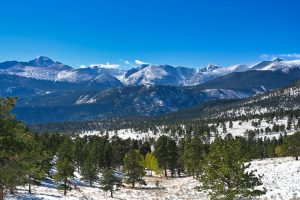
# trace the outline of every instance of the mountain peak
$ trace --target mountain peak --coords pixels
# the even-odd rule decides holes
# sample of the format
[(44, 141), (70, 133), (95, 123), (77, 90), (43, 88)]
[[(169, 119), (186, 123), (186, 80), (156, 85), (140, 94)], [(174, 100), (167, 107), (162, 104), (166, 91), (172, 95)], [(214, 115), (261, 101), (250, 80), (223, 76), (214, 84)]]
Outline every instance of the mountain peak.
[(39, 66), (44, 67), (49, 66), (55, 63), (53, 60), (48, 57), (44, 56), (40, 56), (38, 57), (33, 60), (29, 61), (29, 64), (35, 66)]
[(200, 72), (210, 72), (215, 70), (220, 68), (222, 68), (218, 66), (213, 64), (209, 64), (207, 67), (200, 69)]
[(207, 67), (208, 70), (211, 71), (216, 70), (214, 69), (219, 69), (220, 67), (216, 65), (212, 64), (209, 64)]
[(258, 70), (262, 69), (267, 66), (271, 64), (273, 62), (271, 61), (262, 61), (258, 63), (257, 63), (250, 67), (251, 70)]
[(280, 62), (285, 60), (282, 59), (277, 57), (277, 58), (272, 61), (274, 62)]

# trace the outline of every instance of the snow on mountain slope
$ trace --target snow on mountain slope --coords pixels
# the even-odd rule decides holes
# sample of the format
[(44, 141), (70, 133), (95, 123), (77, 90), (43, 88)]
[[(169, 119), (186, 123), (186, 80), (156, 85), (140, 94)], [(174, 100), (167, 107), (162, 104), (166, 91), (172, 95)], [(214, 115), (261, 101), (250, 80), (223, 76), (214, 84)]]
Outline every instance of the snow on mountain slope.
[(136, 72), (127, 77), (128, 78), (124, 81), (126, 85), (180, 85), (187, 79), (192, 77), (196, 70), (191, 68), (171, 67), (173, 66), (165, 65), (161, 65), (157, 66), (151, 65), (147, 65), (149, 66), (144, 66), (142, 67)]
[(69, 70), (65, 70), (58, 73), (55, 79), (55, 81), (75, 82), (79, 83), (80, 82), (89, 81), (104, 82), (109, 80), (113, 81), (113, 79), (120, 80), (122, 80), (125, 72), (117, 69), (111, 69), (95, 67), (88, 67), (86, 68), (82, 68)]
[(280, 70), (287, 71), (292, 68), (300, 68), (300, 60), (296, 60), (292, 61), (284, 61), (274, 62), (271, 64), (261, 69), (264, 70), (273, 70), (271, 71)]
[(208, 64), (208, 66), (197, 70), (197, 72), (210, 72), (214, 70), (220, 69), (222, 67), (212, 64)]
[(95, 69), (96, 69), (98, 74), (106, 74), (116, 78), (122, 82), (124, 82), (126, 71), (127, 70), (123, 70), (119, 68), (106, 68), (99, 66), (101, 67), (97, 66), (94, 66), (90, 68)]
[(54, 81), (56, 76), (62, 71), (67, 70), (71, 70), (72, 68), (59, 62), (56, 62), (49, 58), (44, 56), (41, 56), (37, 58), (28, 62), (19, 62), (15, 61), (5, 62), (0, 64), (2, 66), (0, 70), (0, 73), (15, 75), (23, 77), (39, 79), (44, 80), (49, 80)]
[(104, 78), (103, 76), (101, 80), (98, 76), (103, 75), (111, 76), (121, 80), (125, 76), (125, 71), (120, 69), (114, 68), (107, 68), (99, 66), (94, 66), (85, 68), (73, 69), (72, 67), (68, 66), (56, 61), (56, 62), (49, 58), (44, 56), (41, 56), (33, 60), (27, 62), (9, 61), (0, 63), (0, 73), (4, 74), (22, 76), (20, 77), (33, 78), (39, 80), (45, 80), (76, 83), (82, 82), (89, 81), (96, 78), (98, 83)]
[(296, 67), (300, 68), (300, 60), (288, 61), (284, 61), (280, 59), (276, 59), (272, 61), (264, 61), (256, 64), (250, 67), (246, 65), (235, 65), (227, 67), (221, 67), (211, 64), (204, 68), (175, 67), (168, 65), (154, 65), (144, 64), (137, 68), (133, 68), (128, 70), (123, 70), (118, 67), (108, 68), (101, 65), (97, 65), (85, 68), (75, 69), (69, 66), (68, 66), (44, 56), (41, 56), (33, 60), (27, 62), (9, 61), (0, 63), (0, 73), (45, 80), (68, 82), (81, 82), (91, 80), (101, 74), (106, 74), (116, 78), (126, 85), (180, 85), (191, 86), (200, 84), (234, 72), (244, 72), (250, 70), (255, 70), (274, 71), (279, 70), (286, 71)]
[(90, 99), (89, 95), (81, 95), (78, 99), (78, 101), (77, 99), (75, 103), (76, 105), (83, 104), (88, 104), (95, 103), (96, 101), (96, 99), (92, 97)]
[(202, 91), (211, 97), (215, 97), (219, 99), (240, 99), (249, 97), (250, 95), (249, 93), (236, 91), (232, 90), (224, 89), (207, 89)]
[(220, 67), (213, 65), (207, 65), (209, 66), (205, 68), (200, 70), (196, 70), (198, 71), (192, 78), (185, 80), (184, 86), (185, 85), (197, 85), (204, 82), (215, 79), (219, 77), (224, 76), (231, 73), (236, 72), (241, 72), (246, 71), (249, 69), (247, 65), (235, 65), (227, 67)]
[(259, 70), (271, 64), (273, 62), (271, 61), (264, 61), (257, 63), (250, 67), (251, 70)]
[(63, 71), (58, 73), (55, 79), (55, 81), (59, 81), (74, 82), (85, 81), (90, 80), (94, 77), (87, 74), (81, 73), (80, 73), (77, 71)]
[(227, 116), (228, 117), (236, 117), (241, 116), (261, 114), (281, 111), (282, 110), (293, 110), (300, 109), (300, 82), (298, 82), (293, 85), (282, 89), (273, 90), (267, 93), (262, 94), (258, 94), (251, 98), (243, 100), (235, 105), (232, 106), (221, 111), (215, 111), (209, 118), (215, 118)]
[(43, 80), (49, 80), (54, 81), (56, 76), (62, 71), (60, 70), (54, 69), (41, 67), (31, 66), (25, 66), (21, 68), (18, 67), (7, 70), (1, 72), (7, 74), (11, 75), (15, 75), (28, 78), (31, 78)]
[(180, 67), (174, 67), (167, 65), (161, 65), (157, 66), (151, 65), (144, 66), (138, 69), (125, 78), (125, 85), (183, 85), (187, 86), (196, 85), (215, 78), (226, 75), (233, 72), (240, 72), (248, 70), (248, 67), (245, 65), (236, 65), (228, 67), (221, 67), (214, 65), (210, 64), (205, 68), (201, 69)]
[(65, 70), (58, 73), (55, 79), (55, 81), (75, 82), (79, 82), (86, 81), (90, 80), (96, 77), (97, 75), (97, 71), (93, 69), (89, 68), (81, 68), (79, 69)]
[(254, 70), (264, 70), (275, 71), (277, 70), (288, 71), (293, 68), (300, 68), (300, 60), (285, 61), (281, 59), (278, 58), (272, 61), (264, 61), (256, 64), (250, 67), (249, 69)]

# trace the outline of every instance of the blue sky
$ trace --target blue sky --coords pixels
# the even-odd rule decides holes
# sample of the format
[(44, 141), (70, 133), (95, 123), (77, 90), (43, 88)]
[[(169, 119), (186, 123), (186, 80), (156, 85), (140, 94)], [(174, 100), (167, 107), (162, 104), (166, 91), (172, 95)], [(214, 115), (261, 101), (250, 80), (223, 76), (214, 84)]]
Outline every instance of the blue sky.
[(157, 64), (167, 64), (191, 67), (202, 67), (212, 63), (224, 66), (241, 63), (250, 64), (262, 59), (261, 56), (271, 59), (271, 57), (284, 54), (287, 59), (300, 58), (300, 1), (296, 0), (177, 0), (48, 0), (0, 0), (0, 61), (11, 60), (29, 60), (40, 55), (45, 55), (75, 67), (97, 63), (111, 63), (122, 64), (126, 61), (132, 63), (136, 60)]

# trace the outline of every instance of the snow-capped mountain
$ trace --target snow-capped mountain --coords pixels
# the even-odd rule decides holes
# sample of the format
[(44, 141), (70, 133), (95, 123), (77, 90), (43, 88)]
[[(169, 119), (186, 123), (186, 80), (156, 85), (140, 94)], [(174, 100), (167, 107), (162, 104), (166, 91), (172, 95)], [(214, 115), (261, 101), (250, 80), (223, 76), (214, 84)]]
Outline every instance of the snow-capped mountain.
[(41, 80), (48, 80), (52, 81), (77, 83), (91, 81), (100, 75), (108, 75), (117, 79), (123, 84), (127, 86), (138, 85), (162, 85), (185, 86), (191, 86), (201, 84), (235, 72), (260, 71), (281, 71), (286, 72), (291, 69), (296, 68), (300, 68), (300, 60), (288, 61), (284, 61), (278, 58), (272, 61), (263, 61), (249, 67), (246, 65), (235, 65), (227, 67), (222, 67), (211, 64), (204, 68), (175, 67), (168, 65), (156, 65), (144, 64), (139, 67), (126, 70), (118, 68), (107, 68), (96, 65), (91, 67), (75, 69), (69, 66), (56, 61), (56, 62), (49, 58), (44, 56), (41, 56), (28, 62), (9, 61), (0, 63), (0, 73), (5, 74), (14, 75)]
[(65, 70), (61, 71), (56, 75), (55, 80), (55, 81), (70, 82), (75, 82), (73, 83), (79, 82), (92, 80), (93, 78), (97, 76), (97, 71), (91, 68), (79, 68), (81, 69), (77, 69)]
[(200, 84), (234, 73), (238, 72), (259, 71), (279, 71), (286, 72), (292, 69), (296, 68), (300, 68), (300, 60), (289, 61), (285, 61), (279, 58), (272, 61), (263, 61), (251, 66), (240, 64), (227, 67), (222, 67), (215, 65), (211, 64), (204, 68), (197, 68), (175, 67), (168, 65), (144, 65), (139, 68), (135, 68), (127, 71), (122, 82), (126, 85), (178, 85), (191, 86)]
[(43, 80), (78, 83), (92, 80), (98, 76), (104, 74), (109, 75), (116, 78), (124, 84), (127, 85), (195, 85), (200, 83), (234, 71), (234, 69), (228, 68), (222, 68), (214, 65), (210, 65), (206, 68), (200, 69), (181, 67), (175, 67), (168, 65), (142, 65), (137, 68), (133, 68), (126, 71), (118, 68), (107, 68), (97, 65), (85, 68), (74, 69), (71, 67), (58, 62), (56, 62), (49, 58), (44, 56), (41, 56), (28, 62), (11, 61), (0, 63), (0, 73)]
[(222, 67), (213, 64), (209, 64), (208, 66), (198, 70), (198, 72), (203, 72), (201, 73), (205, 72), (209, 72), (220, 69)]
[(285, 71), (285, 72), (290, 70), (291, 69), (296, 68), (300, 68), (300, 60), (285, 61), (279, 58), (277, 58), (272, 61), (263, 61), (254, 65), (249, 68), (251, 70), (258, 70), (273, 71), (282, 70), (280, 71)]
[(99, 84), (99, 83), (104, 85), (108, 87), (108, 88), (117, 87), (121, 87), (122, 85), (122, 83), (115, 77), (108, 74), (101, 74), (92, 79), (89, 83), (89, 85), (95, 85)]
[(157, 65), (159, 66), (151, 65), (145, 65), (141, 67), (138, 70), (126, 77), (125, 82), (126, 85), (182, 85), (185, 81), (185, 80), (189, 79), (193, 77), (197, 69), (180, 67), (175, 67), (168, 65)]
[(103, 74), (108, 75), (122, 79), (125, 73), (125, 71), (118, 69), (107, 68), (103, 68), (95, 66), (92, 67), (75, 69), (69, 66), (56, 61), (56, 62), (49, 58), (45, 56), (41, 56), (37, 58), (28, 62), (9, 61), (0, 63), (0, 74), (16, 75), (21, 77), (32, 78), (39, 80), (46, 80), (53, 81), (77, 83), (81, 82), (90, 81), (98, 76)]
[(188, 79), (186, 80), (184, 85), (196, 85), (215, 79), (219, 77), (224, 76), (231, 73), (236, 72), (241, 72), (246, 71), (249, 69), (247, 65), (235, 65), (227, 67), (221, 67), (214, 65), (209, 64), (206, 68), (205, 68), (198, 70), (198, 72), (190, 79)]
[(91, 68), (95, 70), (96, 70), (98, 75), (105, 74), (109, 75), (116, 78), (122, 82), (124, 81), (125, 73), (126, 75), (126, 70), (125, 70), (118, 68), (108, 68), (96, 66), (92, 66)]
[(50, 80), (54, 81), (56, 76), (59, 72), (72, 69), (72, 67), (63, 64), (59, 62), (56, 62), (49, 58), (44, 56), (41, 56), (37, 58), (28, 62), (25, 62), (11, 61), (0, 63), (0, 73), (6, 74), (15, 75), (23, 77), (39, 79), (44, 80)]

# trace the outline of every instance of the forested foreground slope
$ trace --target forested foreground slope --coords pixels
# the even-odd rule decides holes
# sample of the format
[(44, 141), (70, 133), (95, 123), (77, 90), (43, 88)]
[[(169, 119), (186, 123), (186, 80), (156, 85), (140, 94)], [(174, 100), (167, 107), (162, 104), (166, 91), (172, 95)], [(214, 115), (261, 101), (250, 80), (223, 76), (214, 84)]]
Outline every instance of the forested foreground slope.
[[(26, 192), (21, 190), (18, 196), (21, 197), (32, 197), (40, 199), (46, 199), (53, 200), (58, 198), (67, 200), (71, 199), (75, 200), (76, 199), (113, 199), (117, 198), (122, 199), (135, 199), (140, 200), (149, 199), (153, 200), (158, 199), (170, 199), (187, 200), (191, 199), (208, 200), (208, 196), (202, 192), (198, 192), (193, 188), (198, 185), (198, 181), (188, 177), (178, 179), (176, 178), (162, 179), (159, 177), (147, 177), (145, 178), (149, 185), (143, 189), (132, 190), (130, 189), (123, 189), (115, 192), (115, 198), (109, 197), (107, 193), (96, 187), (88, 187), (88, 183), (80, 181), (79, 176), (81, 175), (77, 174), (73, 181), (80, 185), (78, 190), (72, 190), (68, 196), (64, 196), (55, 189), (55, 183), (43, 182), (41, 186), (33, 186), (34, 195), (25, 194)], [(256, 169), (258, 174), (264, 174), (263, 182), (268, 192), (264, 195), (256, 199), (282, 200), (295, 199), (300, 198), (299, 179), (300, 179), (299, 172), (299, 163), (293, 159), (288, 157), (289, 158), (279, 158), (259, 160), (253, 160), (251, 168)], [(150, 189), (155, 187), (155, 180), (159, 180), (161, 186), (165, 189), (158, 190)], [(9, 195), (6, 199), (15, 199), (15, 196)]]
[[(54, 133), (33, 133), (24, 123), (17, 121), (11, 113), (15, 99), (9, 98), (0, 100), (1, 111), (0, 126), (1, 153), (0, 158), (0, 199), (7, 198), (14, 199), (31, 197), (49, 199), (61, 198), (66, 199), (103, 199), (107, 196), (129, 199), (149, 198), (154, 199), (162, 194), (163, 199), (171, 198), (176, 199), (243, 199), (252, 197), (264, 199), (287, 199), (298, 198), (300, 194), (298, 180), (300, 148), (300, 132), (296, 132), (300, 127), (294, 122), (300, 116), (292, 115), (286, 120), (287, 126), (275, 123), (282, 123), (281, 118), (272, 117), (273, 128), (258, 129), (269, 122), (258, 119), (253, 120), (250, 125), (256, 128), (242, 136), (228, 132), (242, 125), (240, 122), (219, 122), (215, 124), (209, 124), (166, 126), (159, 127), (161, 132), (156, 137), (148, 138), (118, 137), (118, 131), (111, 135), (107, 132), (73, 135)], [(266, 137), (270, 133), (278, 132), (276, 137)], [(250, 121), (240, 121), (245, 124)]]

